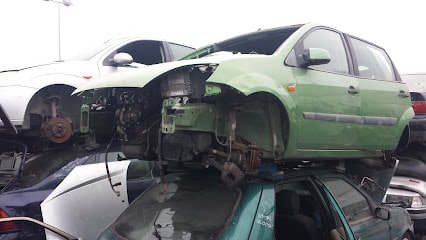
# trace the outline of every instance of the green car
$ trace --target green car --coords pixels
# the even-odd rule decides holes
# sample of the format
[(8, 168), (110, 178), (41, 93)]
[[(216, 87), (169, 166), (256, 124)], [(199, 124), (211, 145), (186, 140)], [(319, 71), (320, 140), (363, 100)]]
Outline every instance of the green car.
[(267, 240), (280, 239), (356, 240), (413, 239), (413, 227), (408, 213), (403, 208), (395, 208), (378, 205), (362, 190), (342, 174), (327, 170), (314, 170), (304, 169), (293, 172), (289, 169), (284, 176), (273, 180), (253, 179), (240, 188), (229, 188), (221, 181), (219, 172), (211, 168), (200, 170), (166, 175), (164, 182), (154, 185), (137, 198), (115, 221), (100, 234), (98, 240), (129, 239), (261, 239)]
[(314, 24), (303, 24), (256, 31), (207, 46), (197, 50), (179, 61), (152, 65), (144, 68), (110, 75), (102, 79), (94, 80), (76, 90), (84, 99), (85, 103), (82, 107), (81, 132), (95, 134), (97, 138), (115, 135), (121, 143), (126, 156), (150, 160), (173, 162), (178, 165), (193, 161), (205, 164), (215, 161), (223, 165), (224, 161), (235, 163), (245, 175), (256, 175), (260, 162), (267, 160), (278, 162), (284, 161), (375, 158), (383, 158), (393, 166), (392, 151), (408, 144), (409, 136), (408, 124), (414, 115), (407, 86), (402, 82), (394, 65), (384, 49), (366, 41), (325, 26)]

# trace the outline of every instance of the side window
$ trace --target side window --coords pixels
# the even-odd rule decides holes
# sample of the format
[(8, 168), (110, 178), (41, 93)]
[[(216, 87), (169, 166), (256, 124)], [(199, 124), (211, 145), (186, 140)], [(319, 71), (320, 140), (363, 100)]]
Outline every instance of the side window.
[(169, 43), (170, 48), (173, 54), (173, 58), (174, 60), (179, 59), (194, 51), (194, 49), (185, 46), (172, 43)]
[(302, 41), (303, 49), (314, 48), (319, 48), (327, 50), (330, 55), (331, 61), (327, 64), (312, 66), (309, 67), (313, 69), (328, 71), (346, 74), (349, 74), (348, 59), (342, 38), (340, 34), (330, 30), (320, 29), (312, 32)]
[(344, 180), (336, 178), (326, 178), (321, 180), (331, 193), (338, 203), (343, 212), (351, 227), (359, 224), (372, 218), (373, 216), (371, 213), (367, 199), (355, 188)]
[(113, 58), (116, 53), (122, 53), (122, 52), (130, 54), (133, 58), (133, 62), (142, 64), (149, 65), (165, 62), (165, 55), (163, 45), (163, 43), (159, 41), (145, 41), (135, 41), (121, 47), (112, 53), (107, 57), (103, 63), (105, 65), (112, 65), (111, 59)]
[(356, 59), (357, 66), (355, 66), (359, 72), (359, 76), (368, 78), (372, 79), (376, 79), (390, 81), (396, 81), (395, 76), (392, 65), (390, 59), (384, 50), (380, 48), (368, 43), (354, 38), (350, 38), (351, 43), (353, 47), (354, 55)]

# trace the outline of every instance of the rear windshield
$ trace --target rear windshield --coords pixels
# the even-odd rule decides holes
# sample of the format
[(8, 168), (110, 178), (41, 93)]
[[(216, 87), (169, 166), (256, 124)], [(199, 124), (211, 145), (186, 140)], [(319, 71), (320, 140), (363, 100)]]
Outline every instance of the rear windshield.
[(214, 239), (218, 237), (221, 231), (225, 226), (226, 221), (231, 214), (238, 197), (238, 192), (227, 188), (220, 179), (220, 175), (208, 175), (204, 170), (196, 173), (176, 175), (171, 177), (169, 175), (166, 183), (160, 183), (152, 187), (132, 203), (126, 210), (106, 231), (116, 236), (117, 239)]
[(71, 162), (74, 161), (73, 166), (70, 166), (71, 169), (87, 161), (91, 157), (95, 157), (95, 153), (91, 154), (85, 153), (72, 148), (62, 149), (33, 155), (29, 154), (22, 173), (21, 178), (19, 178), (16, 185), (20, 187), (28, 187), (33, 185), (39, 182), (45, 178), (49, 175)]

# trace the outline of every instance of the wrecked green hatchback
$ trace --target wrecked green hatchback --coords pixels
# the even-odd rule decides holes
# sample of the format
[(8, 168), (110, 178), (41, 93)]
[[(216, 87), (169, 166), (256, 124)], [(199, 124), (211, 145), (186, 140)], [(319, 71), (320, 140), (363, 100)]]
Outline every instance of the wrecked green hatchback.
[(81, 131), (108, 137), (113, 132), (122, 145), (126, 156), (180, 163), (196, 161), (232, 171), (237, 180), (240, 171), (247, 175), (256, 174), (260, 161), (319, 160), (380, 157), (388, 158), (388, 153), (407, 144), (409, 135), (408, 122), (414, 115), (407, 86), (401, 82), (398, 72), (384, 49), (366, 41), (325, 26), (314, 24), (302, 24), (257, 31), (236, 37), (201, 48), (178, 61), (154, 65), (144, 68), (111, 75), (102, 79), (94, 80), (76, 90), (85, 100), (82, 110)]

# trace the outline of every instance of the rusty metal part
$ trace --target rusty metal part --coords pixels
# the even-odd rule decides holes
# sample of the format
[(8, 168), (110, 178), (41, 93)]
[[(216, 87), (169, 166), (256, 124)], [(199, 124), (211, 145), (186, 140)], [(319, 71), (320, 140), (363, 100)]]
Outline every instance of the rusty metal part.
[(54, 118), (46, 122), (44, 122), (41, 127), (42, 132), (45, 137), (51, 141), (57, 143), (62, 143), (67, 141), (72, 135), (72, 127), (70, 123), (67, 119), (63, 118)]
[(230, 154), (224, 152), (216, 149), (210, 149), (209, 152), (213, 154), (222, 158), (228, 159), (232, 162), (240, 166), (243, 172), (248, 175), (253, 176), (257, 175), (259, 169), (259, 165), (261, 161), (261, 153), (258, 146), (254, 144), (247, 145), (240, 143), (233, 143), (232, 146), (233, 146), (232, 153)]
[(245, 175), (241, 169), (234, 163), (230, 162), (226, 162), (222, 164), (215, 160), (214, 157), (210, 157), (209, 159), (208, 157), (208, 163), (213, 166), (220, 171), (221, 171), (221, 178), (222, 180), (228, 187), (233, 188), (240, 186), (243, 182), (245, 178)]
[(250, 175), (252, 176), (257, 175), (259, 169), (259, 165), (261, 161), (259, 147), (255, 145), (248, 145), (249, 150), (248, 148), (247, 160), (246, 160), (244, 165), (243, 166), (243, 170), (245, 174)]

